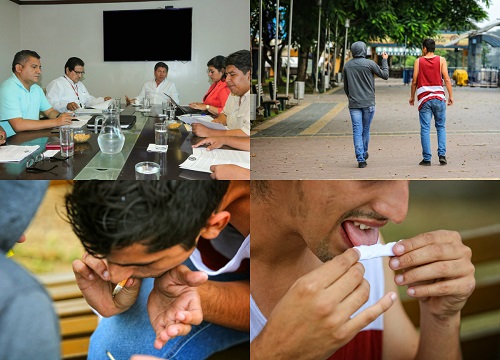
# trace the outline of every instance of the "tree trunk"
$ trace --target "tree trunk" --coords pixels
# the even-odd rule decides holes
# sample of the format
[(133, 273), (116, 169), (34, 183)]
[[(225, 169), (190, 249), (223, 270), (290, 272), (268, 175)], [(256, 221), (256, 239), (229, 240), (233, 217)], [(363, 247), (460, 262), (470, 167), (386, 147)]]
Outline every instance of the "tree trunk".
[(309, 48), (305, 49), (305, 51), (300, 47), (299, 46), (298, 57), (298, 62), (297, 77), (297, 81), (306, 81), (306, 77), (308, 58)]

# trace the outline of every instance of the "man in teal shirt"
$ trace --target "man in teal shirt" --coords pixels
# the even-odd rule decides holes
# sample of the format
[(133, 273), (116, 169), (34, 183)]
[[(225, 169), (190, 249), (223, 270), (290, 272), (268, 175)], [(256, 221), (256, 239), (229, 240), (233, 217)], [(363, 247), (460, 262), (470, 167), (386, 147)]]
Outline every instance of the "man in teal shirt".
[[(45, 129), (70, 124), (72, 120), (72, 114), (68, 113), (60, 113), (51, 107), (41, 87), (35, 83), (39, 80), (41, 72), (40, 56), (36, 52), (29, 50), (22, 50), (15, 55), (12, 65), (13, 75), (0, 85), (0, 125), (5, 131), (7, 137), (14, 135), (17, 132), (23, 131)], [(48, 119), (40, 122), (39, 115), (42, 111)]]

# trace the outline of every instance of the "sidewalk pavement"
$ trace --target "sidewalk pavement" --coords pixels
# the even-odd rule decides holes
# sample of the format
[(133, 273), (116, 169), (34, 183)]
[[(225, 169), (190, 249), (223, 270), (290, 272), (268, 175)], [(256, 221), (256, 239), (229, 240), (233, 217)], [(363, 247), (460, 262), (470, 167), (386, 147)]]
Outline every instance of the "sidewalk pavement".
[(251, 179), (500, 179), (500, 88), (453, 87), (454, 105), (447, 107), (447, 153), (448, 165), (440, 166), (437, 157), (437, 140), (434, 128), (431, 132), (431, 143), (433, 151), (432, 166), (426, 167), (417, 165), (423, 159), (419, 133), (420, 129), (417, 107), (408, 105), (410, 87), (403, 85), (402, 79), (390, 79), (386, 81), (376, 78), (376, 112), (372, 122), (368, 166), (359, 170), (354, 153), (351, 124), (346, 97), (342, 86), (321, 94), (307, 94), (300, 103), (252, 129), (251, 148)]

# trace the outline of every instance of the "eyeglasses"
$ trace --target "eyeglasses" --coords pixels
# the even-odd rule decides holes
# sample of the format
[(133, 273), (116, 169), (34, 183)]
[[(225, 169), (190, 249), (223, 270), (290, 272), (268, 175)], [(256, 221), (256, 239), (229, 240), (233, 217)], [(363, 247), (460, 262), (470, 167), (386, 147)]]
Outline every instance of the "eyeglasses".
[(79, 71), (73, 70), (73, 72), (74, 72), (78, 75), (85, 75), (85, 71)]
[(49, 162), (56, 161), (63, 161), (67, 164), (66, 159), (67, 161), (68, 157), (63, 158), (59, 158), (55, 157), (45, 158), (44, 154), (42, 153), (41, 153), (37, 155), (36, 156), (32, 155), (28, 157), (28, 159), (26, 163), (26, 171), (29, 172), (49, 172), (56, 168), (59, 165), (54, 165), (50, 168), (48, 169), (44, 169), (35, 166), (36, 164), (45, 160), (48, 160)]

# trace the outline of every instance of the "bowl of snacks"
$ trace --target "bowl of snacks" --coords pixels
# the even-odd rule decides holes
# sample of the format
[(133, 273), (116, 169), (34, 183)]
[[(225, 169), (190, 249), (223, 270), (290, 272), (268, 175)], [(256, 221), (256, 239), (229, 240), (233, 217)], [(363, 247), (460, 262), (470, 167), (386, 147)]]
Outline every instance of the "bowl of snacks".
[(74, 142), (77, 143), (84, 143), (88, 141), (91, 137), (91, 134), (89, 130), (88, 129), (80, 128), (74, 130)]
[(174, 119), (169, 119), (171, 120), (166, 120), (165, 123), (167, 124), (167, 128), (170, 130), (176, 130), (182, 125), (182, 121)]

